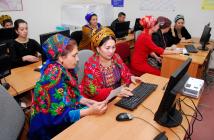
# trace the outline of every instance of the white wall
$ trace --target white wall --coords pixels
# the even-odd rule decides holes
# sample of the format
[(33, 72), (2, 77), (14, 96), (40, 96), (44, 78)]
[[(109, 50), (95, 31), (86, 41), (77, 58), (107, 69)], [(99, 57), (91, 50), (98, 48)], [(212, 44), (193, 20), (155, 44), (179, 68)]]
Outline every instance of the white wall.
[(22, 0), (23, 4), (23, 11), (17, 11), (1, 12), (0, 15), (5, 14), (7, 14), (11, 16), (14, 21), (15, 21), (15, 19), (21, 18), (27, 21), (28, 22), (29, 30), (29, 37), (37, 40), (38, 42), (39, 40), (39, 34), (44, 33), (50, 32), (51, 31), (55, 31), (56, 26), (61, 24), (60, 20), (61, 12), (61, 4), (66, 0)]
[[(212, 35), (211, 38), (214, 39), (214, 11), (202, 11), (201, 8), (201, 4), (202, 0), (175, 0), (176, 2), (176, 8), (174, 12), (152, 11), (147, 11), (149, 10), (144, 11), (140, 10), (140, 5), (142, 0), (124, 0), (125, 4), (124, 3), (124, 7), (118, 8), (114, 8), (114, 15), (116, 19), (117, 15), (120, 11), (124, 11), (127, 15), (127, 20), (131, 20), (132, 21), (131, 23), (132, 27), (134, 24), (135, 18), (140, 17), (147, 15), (152, 15), (156, 17), (161, 16), (165, 16), (169, 18), (173, 21), (175, 16), (178, 14), (183, 14), (185, 17), (185, 25), (193, 37), (200, 37), (202, 33), (205, 23), (206, 25), (209, 21), (211, 23), (211, 27), (213, 27), (213, 28), (211, 32)], [(112, 1), (110, 0), (101, 0), (104, 2), (109, 3)], [(95, 0), (97, 1), (99, 0)]]
[[(206, 24), (211, 21), (211, 28), (214, 27), (214, 15), (214, 11), (202, 11), (200, 6), (202, 0), (176, 0), (176, 8), (175, 12), (171, 12), (149, 11), (140, 11), (140, 0), (124, 0), (125, 6), (121, 8), (114, 8), (114, 17), (117, 17), (118, 12), (123, 11), (127, 14), (127, 20), (131, 20), (131, 26), (133, 26), (136, 17), (141, 17), (145, 15), (152, 15), (156, 17), (160, 16), (160, 15), (169, 17), (172, 21), (176, 14), (184, 14), (186, 21), (186, 26), (190, 33), (195, 37), (200, 37), (204, 26)], [(81, 2), (78, 0), (23, 0), (23, 11), (0, 12), (0, 14), (8, 14), (12, 16), (13, 20), (20, 18), (24, 19), (28, 22), (29, 26), (29, 36), (34, 39), (39, 40), (39, 34), (54, 31), (56, 26), (61, 24), (61, 6), (65, 1), (74, 2)], [(81, 1), (86, 2), (94, 2), (111, 3), (111, 0), (81, 0)], [(214, 39), (214, 28), (213, 28), (211, 34), (212, 34), (211, 38)], [(73, 14), (78, 14), (77, 12)]]

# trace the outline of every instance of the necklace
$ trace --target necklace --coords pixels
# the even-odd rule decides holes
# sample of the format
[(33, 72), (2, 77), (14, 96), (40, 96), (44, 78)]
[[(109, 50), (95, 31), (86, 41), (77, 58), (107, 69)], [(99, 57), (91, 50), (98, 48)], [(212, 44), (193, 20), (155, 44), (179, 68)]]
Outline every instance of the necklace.
[(28, 46), (27, 43), (20, 43), (25, 47), (23, 48), (27, 49)]

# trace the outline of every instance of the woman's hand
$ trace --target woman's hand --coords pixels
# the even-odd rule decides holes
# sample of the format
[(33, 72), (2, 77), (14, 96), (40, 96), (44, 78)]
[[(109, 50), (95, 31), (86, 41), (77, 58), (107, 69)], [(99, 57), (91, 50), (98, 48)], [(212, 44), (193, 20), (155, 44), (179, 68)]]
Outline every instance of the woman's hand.
[(89, 109), (89, 115), (100, 115), (105, 113), (107, 109), (107, 104), (104, 102), (95, 102), (93, 105), (89, 106), (88, 111)]
[(143, 82), (141, 78), (140, 77), (132, 76), (131, 77), (131, 82), (135, 84)]
[(126, 97), (133, 96), (132, 92), (131, 94), (131, 89), (130, 89), (127, 87), (123, 87), (120, 92), (119, 92), (117, 96), (122, 97)]
[(34, 62), (38, 62), (39, 60), (39, 58), (32, 55), (25, 55), (27, 56), (23, 56), (22, 59), (23, 61)]

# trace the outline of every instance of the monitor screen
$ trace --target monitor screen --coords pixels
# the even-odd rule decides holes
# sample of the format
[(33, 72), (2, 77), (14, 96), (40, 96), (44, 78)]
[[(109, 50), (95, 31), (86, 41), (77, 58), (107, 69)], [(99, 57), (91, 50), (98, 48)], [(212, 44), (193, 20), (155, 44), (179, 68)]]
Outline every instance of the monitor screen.
[(143, 26), (141, 26), (139, 20), (140, 22), (140, 18), (136, 18), (134, 27), (134, 31), (142, 30), (141, 31), (143, 30)]
[(11, 66), (10, 59), (9, 55), (0, 55), (0, 79), (1, 79), (11, 74), (11, 70), (10, 72)]
[[(58, 31), (42, 34), (40, 36), (40, 41), (41, 47), (43, 43), (50, 37), (56, 34), (58, 34), (58, 33), (70, 38), (70, 30), (61, 30), (63, 31)], [(47, 59), (44, 53), (42, 55), (42, 62), (44, 63), (46, 60)]]
[(1, 29), (0, 30), (0, 43), (5, 42), (9, 40), (14, 39), (17, 37), (17, 33), (16, 35), (14, 28), (9, 28), (5, 29), (7, 28), (3, 28)]
[(181, 113), (177, 110), (176, 109), (175, 104), (176, 106), (175, 101), (177, 92), (179, 92), (183, 87), (185, 83), (188, 79), (189, 77), (187, 73), (189, 67), (192, 60), (193, 59), (189, 58), (171, 75), (167, 86), (162, 99), (158, 108), (158, 109), (155, 114), (154, 120), (160, 124), (161, 125), (168, 127), (174, 127), (179, 125), (182, 121), (182, 117)]
[(114, 30), (116, 37), (117, 38), (121, 38), (127, 36), (128, 34), (129, 29), (130, 21), (127, 21), (123, 22), (117, 22), (115, 26), (115, 32)]
[(211, 27), (207, 25), (205, 25), (204, 29), (201, 36), (200, 41), (201, 45), (203, 43), (207, 43), (209, 40), (211, 29)]

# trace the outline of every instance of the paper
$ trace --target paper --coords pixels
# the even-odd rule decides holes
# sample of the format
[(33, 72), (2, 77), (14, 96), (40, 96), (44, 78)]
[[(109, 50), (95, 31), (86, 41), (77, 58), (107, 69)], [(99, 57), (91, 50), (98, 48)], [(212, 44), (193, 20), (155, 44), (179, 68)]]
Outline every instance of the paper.
[(214, 0), (203, 0), (202, 5), (202, 10), (214, 10)]

